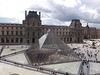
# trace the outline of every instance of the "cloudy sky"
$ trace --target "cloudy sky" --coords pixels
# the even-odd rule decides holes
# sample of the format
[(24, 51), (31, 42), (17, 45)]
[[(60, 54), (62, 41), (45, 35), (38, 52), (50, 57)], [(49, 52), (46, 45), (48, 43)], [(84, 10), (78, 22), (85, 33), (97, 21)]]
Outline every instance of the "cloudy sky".
[(34, 10), (41, 11), (42, 15), (41, 20), (42, 18), (42, 24), (53, 25), (65, 25), (69, 26), (72, 19), (80, 19), (84, 27), (88, 22), (89, 26), (98, 27), (100, 28), (100, 0), (0, 0), (0, 22), (15, 23), (22, 23), (22, 20), (24, 20), (25, 16), (24, 17), (25, 11), (25, 10), (29, 11), (30, 10)]

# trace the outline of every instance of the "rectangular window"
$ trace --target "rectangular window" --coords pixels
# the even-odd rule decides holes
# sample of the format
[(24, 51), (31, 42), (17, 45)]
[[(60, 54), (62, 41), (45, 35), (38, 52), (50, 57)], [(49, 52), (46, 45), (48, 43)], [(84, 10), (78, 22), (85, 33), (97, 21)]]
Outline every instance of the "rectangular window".
[(18, 43), (18, 38), (16, 38), (16, 43)]
[(11, 38), (11, 43), (14, 43), (14, 38)]
[(2, 31), (2, 35), (4, 35), (4, 31)]
[(18, 35), (18, 31), (16, 31), (16, 35)]
[(20, 43), (23, 43), (23, 38), (20, 38)]
[(6, 42), (9, 43), (9, 39), (7, 38), (6, 37)]
[(70, 38), (70, 42), (72, 42), (72, 38)]
[(66, 38), (64, 38), (64, 42), (66, 42)]

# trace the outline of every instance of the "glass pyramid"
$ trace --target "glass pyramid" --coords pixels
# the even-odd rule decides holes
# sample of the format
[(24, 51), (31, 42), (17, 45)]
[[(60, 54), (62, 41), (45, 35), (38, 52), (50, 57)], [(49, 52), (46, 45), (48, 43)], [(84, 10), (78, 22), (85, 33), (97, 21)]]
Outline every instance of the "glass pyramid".
[(38, 43), (31, 46), (27, 51), (27, 53), (33, 64), (40, 65), (45, 64), (58, 63), (71, 61), (75, 61), (82, 60), (72, 51), (74, 50), (70, 50), (72, 49), (66, 44), (55, 34), (53, 30), (47, 30), (49, 31), (40, 38)]

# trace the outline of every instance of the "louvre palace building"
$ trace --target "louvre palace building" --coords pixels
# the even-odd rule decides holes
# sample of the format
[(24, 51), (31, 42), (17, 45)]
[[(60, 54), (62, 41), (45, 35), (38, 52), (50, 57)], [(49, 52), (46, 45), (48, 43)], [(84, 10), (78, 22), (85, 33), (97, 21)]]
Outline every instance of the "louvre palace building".
[(28, 14), (26, 10), (25, 13), (25, 21), (24, 19), (22, 24), (8, 23), (0, 23), (0, 44), (32, 44), (37, 43), (39, 38), (49, 30), (49, 29), (54, 31), (65, 43), (82, 43), (83, 41), (83, 39), (99, 39), (100, 37), (100, 29), (97, 29), (93, 27), (89, 27), (88, 25), (88, 23), (86, 27), (83, 27), (82, 24), (79, 19), (73, 19), (70, 24), (69, 26), (63, 26), (59, 25), (61, 26), (53, 25), (41, 25), (41, 12), (33, 11), (29, 11)]

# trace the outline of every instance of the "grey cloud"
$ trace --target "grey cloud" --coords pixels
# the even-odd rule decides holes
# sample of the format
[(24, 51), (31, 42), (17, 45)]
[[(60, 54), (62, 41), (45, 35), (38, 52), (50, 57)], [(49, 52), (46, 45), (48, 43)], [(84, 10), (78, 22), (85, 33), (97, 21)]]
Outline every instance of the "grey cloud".
[(34, 7), (33, 4), (30, 9), (34, 10), (32, 9), (39, 11), (41, 11), (47, 13), (51, 13), (51, 10), (49, 8), (43, 7), (39, 5)]
[(100, 0), (96, 0), (99, 2), (97, 2), (94, 0), (89, 1), (91, 0), (81, 0), (81, 4), (77, 4), (77, 6), (73, 7), (69, 7), (61, 5), (56, 3), (52, 0), (47, 0), (48, 5), (47, 3), (48, 7), (49, 6), (48, 10), (46, 7), (42, 7), (40, 4), (39, 7), (36, 7), (32, 8), (31, 6), (31, 9), (34, 9), (39, 11), (44, 12), (44, 16), (45, 14), (47, 15), (43, 17), (47, 17), (48, 14), (49, 16), (50, 17), (56, 19), (57, 19), (64, 22), (69, 21), (71, 21), (73, 19), (78, 19), (83, 20), (90, 23), (100, 23), (100, 19), (99, 21), (100, 16), (99, 16), (95, 18), (95, 14), (91, 14), (88, 12), (83, 12), (80, 10), (79, 10), (81, 6), (86, 5), (86, 7), (93, 9), (94, 9), (98, 8), (97, 11), (99, 14), (100, 10), (98, 7), (100, 6), (100, 4), (99, 6)]
[(0, 17), (0, 22), (3, 23), (21, 23), (18, 19), (12, 18)]
[[(88, 18), (89, 18), (91, 17), (89, 16), (88, 15), (90, 14), (87, 12), (82, 12), (79, 10), (80, 6), (75, 6), (74, 8), (72, 7), (65, 7), (62, 5), (57, 4), (52, 1), (52, 5), (51, 5), (53, 9), (54, 7), (52, 14), (51, 12), (52, 17), (61, 21), (65, 21), (63, 22), (68, 21), (69, 21), (73, 19), (77, 19), (86, 20), (87, 18), (86, 17), (88, 16)], [(50, 0), (50, 1), (51, 1), (52, 0)]]
[(42, 18), (46, 17), (46, 18), (51, 16), (48, 14), (52, 13), (52, 10), (51, 9), (46, 7), (42, 7), (41, 5), (36, 6), (32, 5), (29, 9), (38, 11), (42, 12)]
[(100, 6), (100, 0), (81, 0), (81, 2), (82, 4), (88, 6), (86, 7), (94, 8), (98, 8), (96, 7)]
[(96, 8), (96, 10), (99, 14), (100, 12), (100, 7)]

